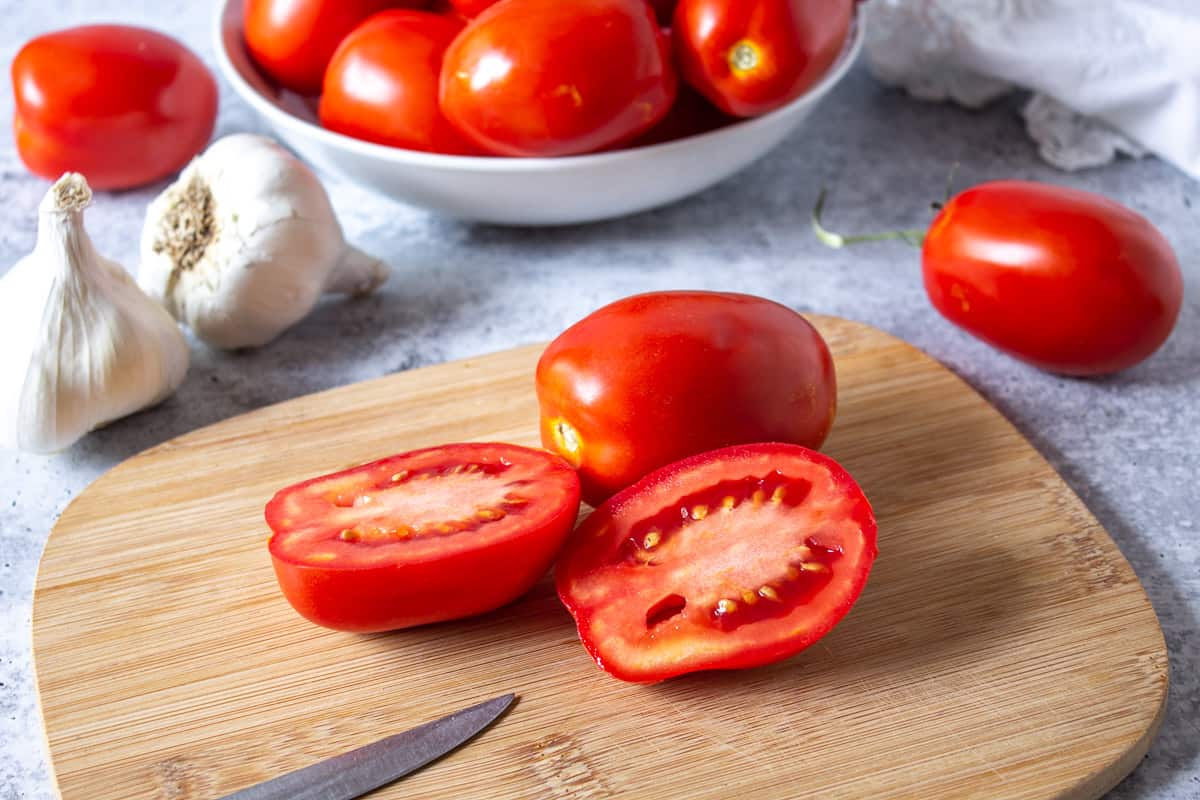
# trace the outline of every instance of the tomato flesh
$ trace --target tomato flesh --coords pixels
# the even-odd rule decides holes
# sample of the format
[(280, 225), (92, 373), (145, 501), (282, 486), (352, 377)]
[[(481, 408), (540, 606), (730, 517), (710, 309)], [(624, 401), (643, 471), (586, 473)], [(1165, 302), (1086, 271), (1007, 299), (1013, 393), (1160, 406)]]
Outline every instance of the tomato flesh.
[(798, 445), (767, 443), (737, 446), (704, 453), (658, 470), (601, 505), (567, 541), (555, 571), (558, 594), (575, 619), (582, 642), (601, 668), (624, 681), (651, 682), (698, 670), (745, 668), (774, 662), (798, 653), (825, 635), (849, 611), (865, 584), (876, 553), (876, 525), (870, 505), (853, 478), (832, 459)]
[(176, 40), (152, 30), (124, 25), (95, 25), (67, 29), (35, 37), (21, 48), (11, 65), (15, 104), (14, 135), (19, 156), (32, 173), (53, 180), (70, 170), (82, 173), (94, 189), (122, 189), (146, 184), (174, 173), (202, 149), (213, 132), (217, 108), (217, 86), (201, 59)]
[(280, 489), (267, 506), (265, 515), (272, 532), (268, 547), (282, 591), (296, 610), (307, 619), (329, 628), (360, 632), (389, 630), (477, 614), (499, 607), (525, 592), (545, 573), (576, 518), (579, 504), (579, 481), (570, 466), (553, 454), (508, 444), (454, 444), (401, 454)]
[(1147, 219), (1105, 197), (1069, 188), (1022, 181), (999, 181), (974, 186), (951, 199), (935, 218), (924, 241), (922, 257), (924, 283), (931, 302), (943, 316), (980, 339), (1035, 366), (1057, 373), (1085, 376), (1112, 373), (1139, 363), (1155, 352), (1170, 335), (1182, 305), (1182, 271), (1169, 243)]

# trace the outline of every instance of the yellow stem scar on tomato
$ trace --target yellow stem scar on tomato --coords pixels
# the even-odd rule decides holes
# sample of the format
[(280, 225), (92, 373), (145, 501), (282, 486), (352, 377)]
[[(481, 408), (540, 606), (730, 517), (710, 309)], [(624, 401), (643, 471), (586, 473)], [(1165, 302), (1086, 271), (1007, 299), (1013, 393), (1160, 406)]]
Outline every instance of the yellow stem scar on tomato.
[(582, 443), (578, 431), (568, 422), (562, 418), (553, 419), (550, 424), (555, 450), (562, 456), (574, 467), (578, 468), (581, 462), (581, 455)]
[(741, 39), (728, 52), (727, 60), (731, 71), (735, 77), (743, 78), (758, 69), (763, 60), (761, 49), (748, 39)]

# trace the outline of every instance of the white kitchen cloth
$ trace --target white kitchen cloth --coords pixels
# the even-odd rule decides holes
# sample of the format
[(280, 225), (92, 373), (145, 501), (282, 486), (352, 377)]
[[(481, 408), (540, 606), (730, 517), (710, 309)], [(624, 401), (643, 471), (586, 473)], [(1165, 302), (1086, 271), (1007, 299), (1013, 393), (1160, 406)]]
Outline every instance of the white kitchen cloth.
[(953, 101), (977, 107), (1019, 86), (1035, 92), (1023, 112), (1028, 130), (1046, 161), (1069, 170), (1106, 163), (1120, 151), (1134, 156), (1148, 150), (1200, 180), (1200, 0), (869, 0), (862, 6), (866, 27), (865, 52), (869, 68), (883, 82), (904, 87), (916, 98)]

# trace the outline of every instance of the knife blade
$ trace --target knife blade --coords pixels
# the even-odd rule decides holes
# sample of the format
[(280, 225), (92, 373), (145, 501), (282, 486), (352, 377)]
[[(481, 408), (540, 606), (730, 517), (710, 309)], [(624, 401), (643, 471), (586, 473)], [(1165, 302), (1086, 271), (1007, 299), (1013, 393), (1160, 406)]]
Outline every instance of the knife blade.
[(459, 747), (491, 725), (513, 702), (515, 695), (510, 693), (453, 713), (433, 721), (230, 794), (220, 800), (352, 800), (398, 779)]

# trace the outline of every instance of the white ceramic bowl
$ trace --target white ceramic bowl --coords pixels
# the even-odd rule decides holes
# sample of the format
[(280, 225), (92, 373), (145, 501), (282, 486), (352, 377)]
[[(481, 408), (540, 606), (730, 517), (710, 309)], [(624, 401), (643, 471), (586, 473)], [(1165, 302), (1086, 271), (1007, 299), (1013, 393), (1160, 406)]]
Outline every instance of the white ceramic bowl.
[(320, 128), (313, 110), (304, 99), (273, 87), (253, 64), (243, 43), (242, 0), (227, 0), (218, 6), (214, 42), (220, 68), (234, 90), (272, 126), (279, 137), (309, 163), (391, 198), (464, 219), (498, 224), (547, 225), (587, 222), (620, 216), (667, 204), (715, 184), (763, 156), (803, 122), (824, 95), (843, 77), (859, 53), (863, 39), (861, 19), (856, 22), (841, 55), (822, 80), (800, 97), (774, 112), (709, 132), (661, 144), (589, 155), (554, 158), (492, 158), (431, 154), (365, 142)]

